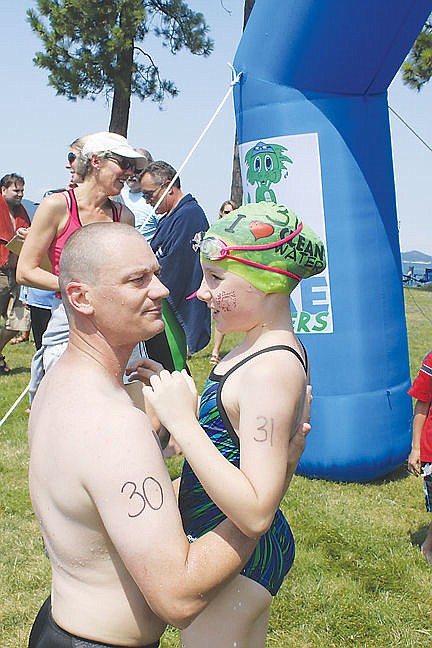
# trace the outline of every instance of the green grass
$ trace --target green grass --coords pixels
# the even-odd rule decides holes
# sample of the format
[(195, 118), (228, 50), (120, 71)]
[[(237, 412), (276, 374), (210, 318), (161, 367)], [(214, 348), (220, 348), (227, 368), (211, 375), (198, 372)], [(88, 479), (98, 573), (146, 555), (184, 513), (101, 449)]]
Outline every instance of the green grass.
[[(432, 645), (432, 598), (430, 592), (432, 569), (422, 558), (419, 549), (431, 518), (424, 510), (421, 480), (409, 477), (403, 466), (388, 477), (365, 484), (345, 484), (295, 477), (282, 505), (292, 525), (297, 544), (297, 557), (293, 569), (273, 603), (267, 646), (274, 648), (391, 648), (395, 647), (428, 648)], [(49, 565), (43, 551), (39, 530), (32, 513), (27, 488), (26, 397), (0, 431), (0, 627), (0, 648), (21, 648), (25, 646), (29, 630), (38, 608), (49, 590)], [(422, 358), (432, 346), (432, 293), (417, 289), (405, 289), (412, 377), (416, 375)], [(14, 370), (11, 376), (0, 376), (0, 418), (26, 386), (32, 346), (28, 343), (6, 349), (7, 358)], [(191, 361), (191, 368), (200, 390), (209, 369), (210, 346)], [(179, 633), (169, 627), (161, 643), (162, 648), (179, 648)], [(179, 473), (181, 462), (173, 458), (168, 464), (173, 477)], [(229, 335), (221, 351), (225, 351), (236, 341)]]

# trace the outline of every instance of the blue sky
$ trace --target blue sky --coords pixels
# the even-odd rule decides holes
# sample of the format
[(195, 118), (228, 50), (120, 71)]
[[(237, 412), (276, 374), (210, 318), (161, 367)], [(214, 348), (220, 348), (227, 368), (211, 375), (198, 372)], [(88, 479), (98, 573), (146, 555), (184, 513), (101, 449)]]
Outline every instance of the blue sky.
[[(26, 178), (26, 198), (39, 201), (45, 189), (64, 186), (69, 176), (64, 167), (68, 144), (81, 134), (108, 129), (111, 106), (102, 95), (94, 102), (83, 100), (72, 102), (56, 96), (54, 90), (47, 85), (47, 72), (34, 67), (32, 58), (41, 45), (26, 21), (25, 10), (35, 4), (29, 0), (12, 3), (0, 0), (2, 5), (2, 38), (0, 42), (0, 57), (3, 83), (0, 110), (2, 129), (0, 153), (0, 175), (14, 170)], [(128, 138), (133, 145), (148, 148), (156, 159), (163, 159), (179, 167), (224, 95), (230, 83), (230, 73), (227, 63), (233, 60), (242, 29), (243, 0), (215, 0), (204, 4), (195, 0), (189, 2), (191, 7), (204, 12), (215, 42), (215, 51), (208, 60), (183, 53), (173, 57), (158, 47), (151, 52), (160, 64), (162, 75), (174, 80), (180, 90), (179, 98), (167, 100), (162, 112), (155, 103), (132, 100)], [(432, 254), (430, 187), (432, 180), (432, 154), (392, 113), (390, 119), (392, 134), (396, 190), (402, 251), (416, 249)], [(205, 210), (209, 220), (215, 220), (220, 202), (229, 197), (234, 133), (233, 101), (229, 100), (182, 173), (182, 189), (195, 195)], [(389, 104), (432, 147), (432, 85), (426, 87), (419, 93), (406, 88), (397, 75), (389, 90)]]

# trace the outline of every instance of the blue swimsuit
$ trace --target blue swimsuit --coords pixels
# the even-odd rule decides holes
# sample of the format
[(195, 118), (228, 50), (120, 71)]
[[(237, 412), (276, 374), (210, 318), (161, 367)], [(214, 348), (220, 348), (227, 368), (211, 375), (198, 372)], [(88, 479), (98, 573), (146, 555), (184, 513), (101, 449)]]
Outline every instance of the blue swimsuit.
[[(280, 510), (278, 510), (270, 528), (260, 539), (251, 557), (240, 573), (259, 583), (273, 595), (277, 593), (293, 563), (295, 554), (295, 545), (293, 535), (288, 523)], [(275, 350), (286, 350), (294, 354), (299, 359), (307, 374), (307, 364), (293, 348), (285, 345), (278, 345), (258, 351), (237, 364), (221, 377), (212, 371), (207, 381), (201, 398), (199, 422), (213, 443), (225, 458), (239, 469), (240, 463), (240, 449), (239, 440), (229, 420), (222, 403), (221, 395), (223, 386), (228, 377), (242, 365), (258, 355)], [(189, 464), (185, 460), (183, 468), (179, 496), (179, 506), (185, 532), (191, 541), (213, 529), (227, 517), (208, 496)]]

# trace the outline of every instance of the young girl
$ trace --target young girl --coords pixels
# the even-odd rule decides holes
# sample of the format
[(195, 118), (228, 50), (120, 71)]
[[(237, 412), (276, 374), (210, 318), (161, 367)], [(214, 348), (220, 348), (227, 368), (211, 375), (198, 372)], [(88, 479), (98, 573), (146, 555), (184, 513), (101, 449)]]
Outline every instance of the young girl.
[(221, 360), (211, 373), (202, 395), (198, 421), (195, 415), (196, 403), (186, 374), (161, 372), (152, 376), (144, 391), (161, 422), (174, 437), (186, 457), (180, 484), (179, 503), (185, 530), (191, 541), (212, 529), (225, 517), (230, 518), (248, 537), (259, 538), (255, 551), (241, 572), (182, 633), (182, 647), (187, 648), (234, 646), (238, 648), (262, 648), (265, 644), (271, 599), (280, 587), (294, 560), (294, 541), (291, 530), (279, 507), (293, 472), (290, 439), (302, 423), (308, 379), (308, 362), (305, 350), (293, 332), (289, 295), (301, 278), (319, 273), (326, 267), (324, 246), (317, 236), (286, 207), (262, 201), (239, 208), (216, 222), (204, 236), (200, 246), (204, 278), (197, 295), (212, 310), (216, 328), (222, 333), (245, 332), (245, 339)]

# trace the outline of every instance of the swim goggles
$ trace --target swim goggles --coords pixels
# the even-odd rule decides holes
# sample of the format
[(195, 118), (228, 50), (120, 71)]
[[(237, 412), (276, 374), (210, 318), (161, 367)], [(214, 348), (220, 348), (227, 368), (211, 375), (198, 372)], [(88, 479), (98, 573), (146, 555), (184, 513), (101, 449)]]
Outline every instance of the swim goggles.
[(199, 249), (203, 257), (211, 261), (219, 261), (225, 259), (230, 259), (250, 266), (288, 276), (300, 281), (301, 277), (289, 271), (275, 267), (271, 267), (257, 262), (235, 256), (230, 254), (231, 251), (261, 251), (276, 248), (290, 241), (301, 232), (303, 228), (302, 222), (297, 229), (293, 231), (290, 235), (273, 243), (251, 246), (252, 245), (240, 246), (228, 246), (225, 242), (218, 238), (211, 236), (207, 237), (201, 233), (201, 240), (197, 240), (196, 236), (193, 241), (193, 247), (196, 252)]

